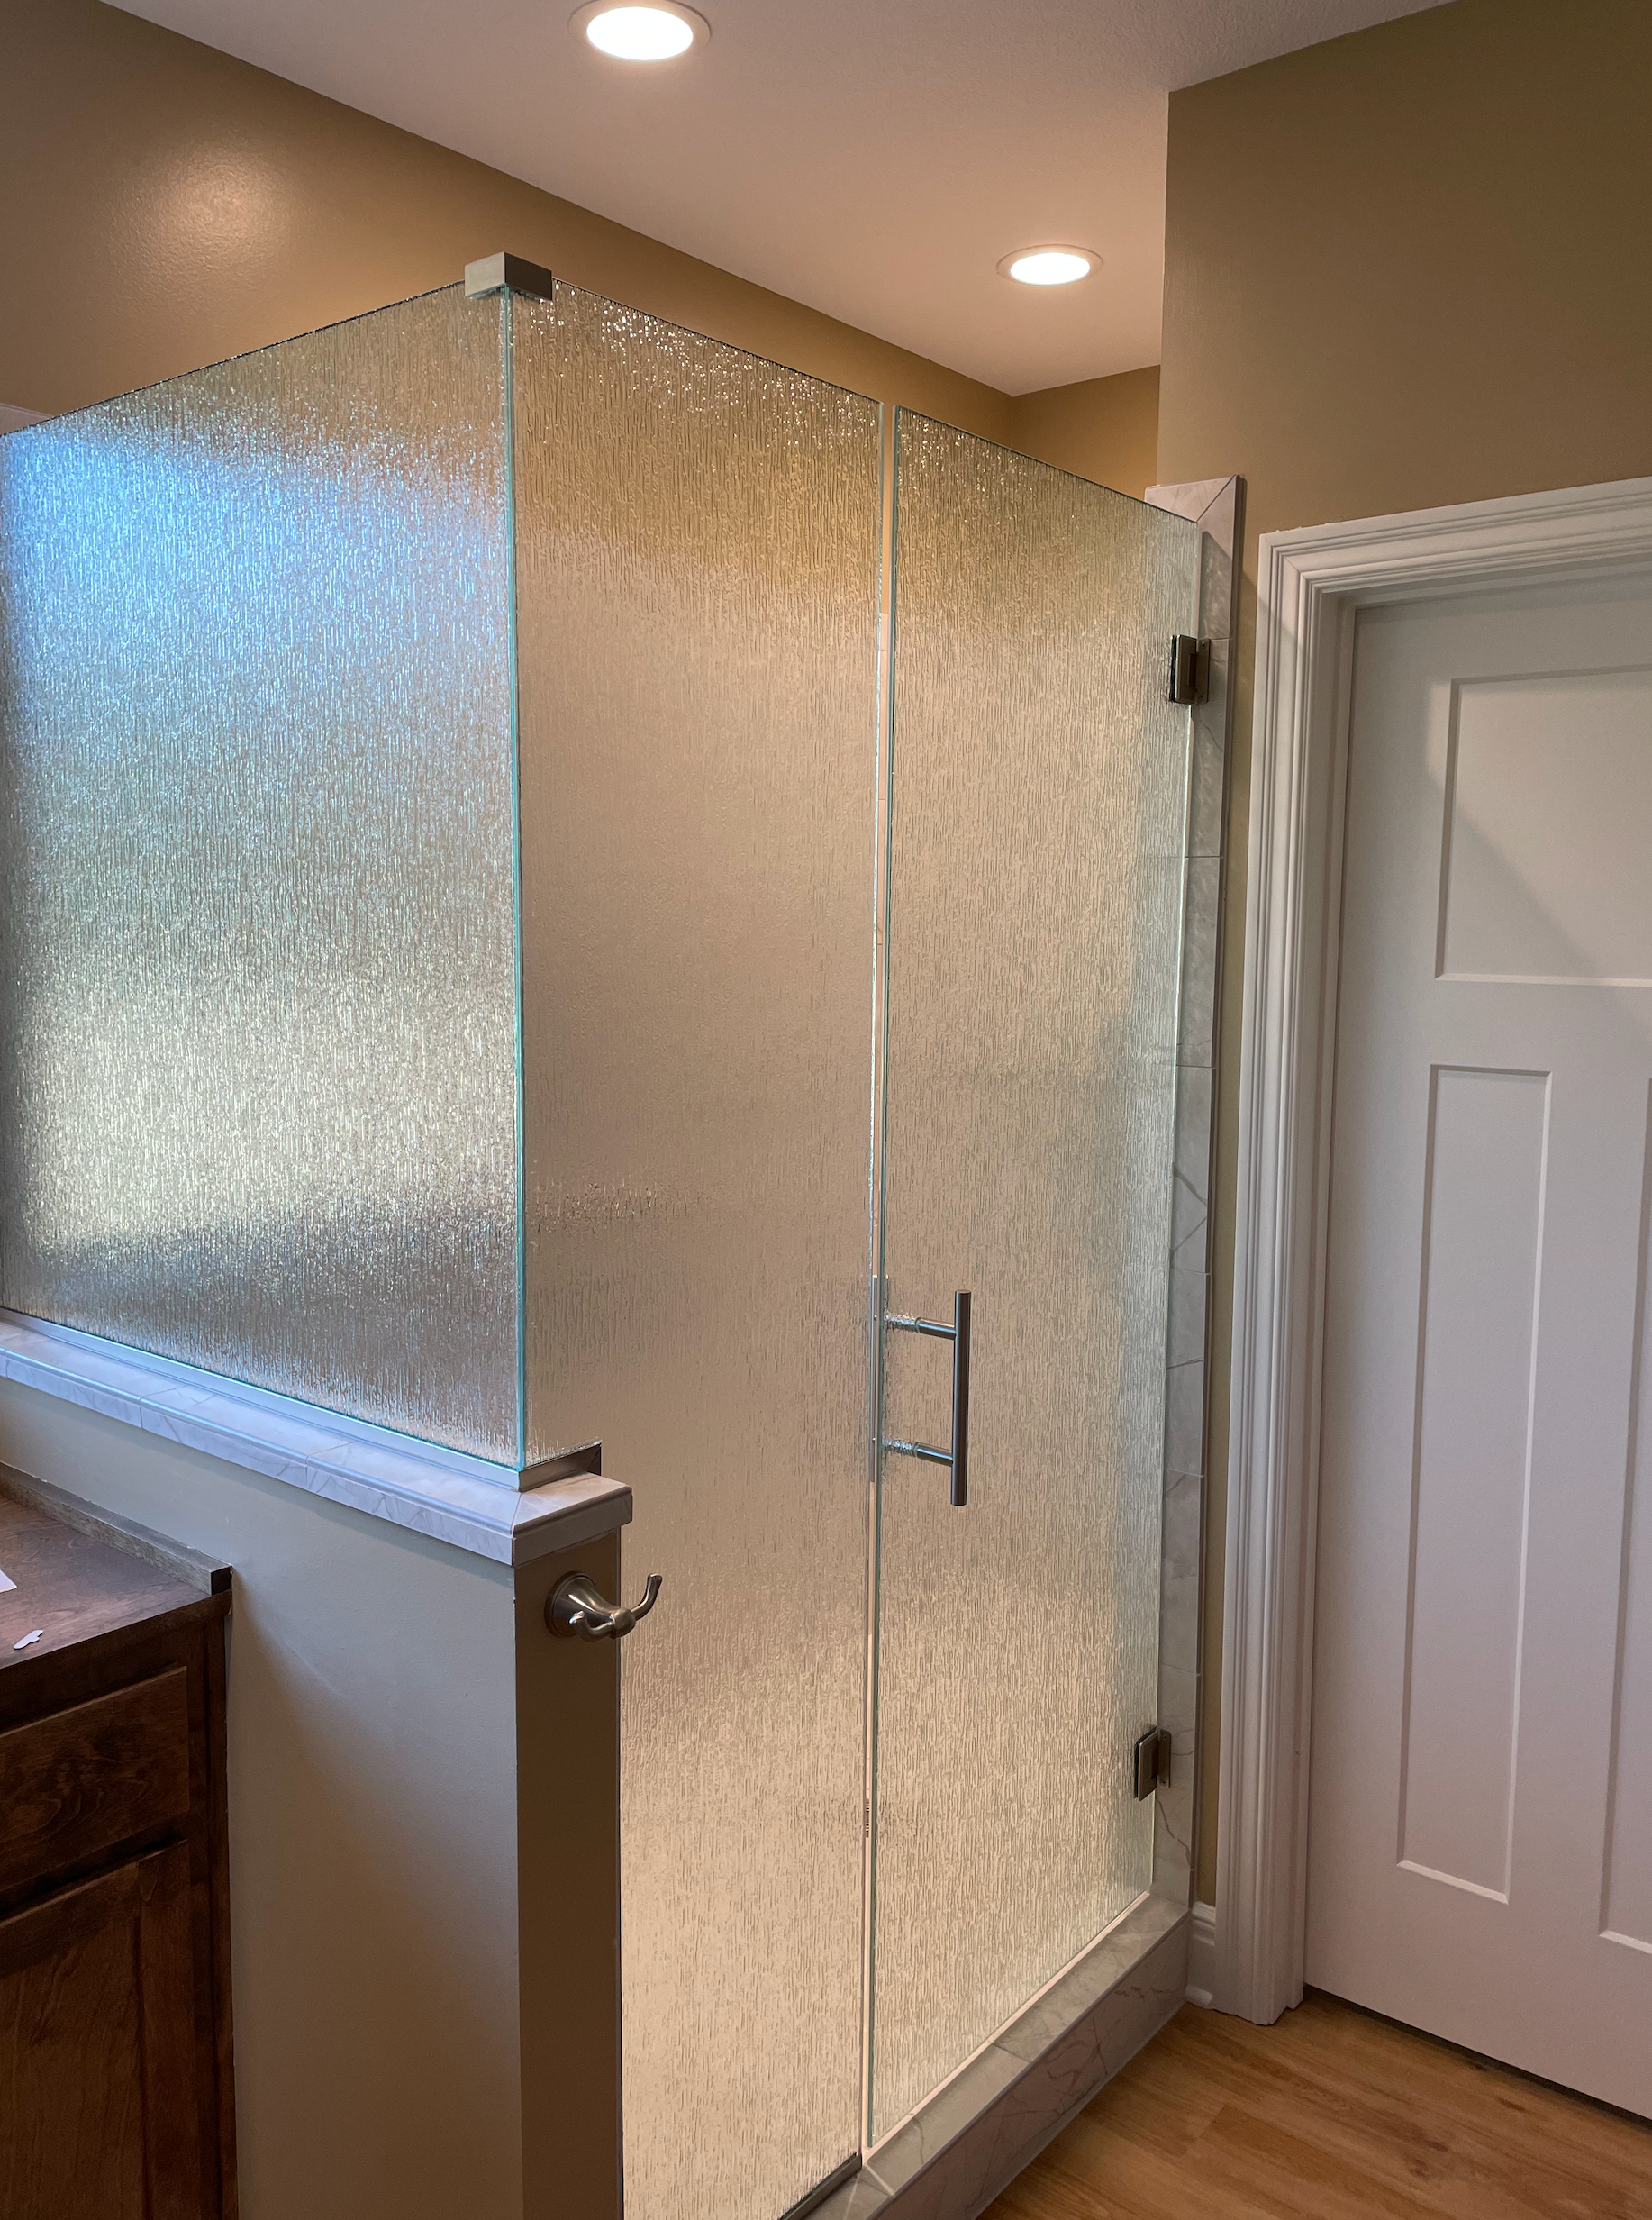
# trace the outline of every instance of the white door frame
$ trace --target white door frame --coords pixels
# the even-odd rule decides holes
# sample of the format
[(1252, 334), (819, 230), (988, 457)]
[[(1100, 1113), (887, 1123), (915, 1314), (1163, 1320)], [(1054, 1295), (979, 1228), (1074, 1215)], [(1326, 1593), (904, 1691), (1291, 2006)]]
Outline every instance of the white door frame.
[(1361, 607), (1652, 566), (1652, 478), (1269, 534), (1261, 540), (1240, 1078), (1213, 2003), (1264, 2024), (1302, 1998), (1306, 1923), (1308, 1792), (1330, 1124), (1343, 865), (1342, 822), (1355, 616)]

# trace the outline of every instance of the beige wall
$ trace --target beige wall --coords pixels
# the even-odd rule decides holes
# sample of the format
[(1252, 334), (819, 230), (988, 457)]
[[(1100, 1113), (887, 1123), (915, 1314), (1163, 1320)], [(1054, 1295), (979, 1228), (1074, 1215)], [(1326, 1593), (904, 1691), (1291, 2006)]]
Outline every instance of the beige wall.
[(55, 414), (456, 279), (466, 263), (503, 245), (584, 286), (885, 401), (910, 405), (1136, 496), (1154, 478), (1157, 372), (1151, 368), (1014, 398), (421, 139), (93, 0), (0, 0), (0, 403)]
[(900, 401), (1000, 441), (1010, 437), (1008, 396), (483, 166), (93, 0), (0, 0), (0, 401), (54, 414), (458, 279), (467, 262), (502, 247), (549, 267), (570, 281), (886, 401)]
[(620, 1959), (620, 1644), (552, 1639), (546, 1624), (546, 1604), (561, 1579), (585, 1571), (606, 1597), (637, 1593), (642, 1581), (622, 1575), (622, 1536), (610, 1535), (522, 1567), (515, 1576), (518, 1940), (522, 2220), (619, 2220), (622, 2201)]
[[(1638, 0), (1459, 0), (1176, 95), (1171, 100), (1159, 477), (1168, 482), (1238, 470), (1248, 479), (1249, 542), (1230, 849), (1217, 1203), (1212, 1484), (1207, 1570), (1206, 1758), (1214, 1759), (1230, 1342), (1235, 1138), (1257, 534), (1276, 528), (1652, 473), (1652, 288), (1646, 282), (1652, 148), (1645, 105), (1652, 74), (1652, 9)], [(1214, 1892), (1214, 1763), (1206, 1775), (1198, 1891)]]
[(1157, 476), (1159, 370), (1149, 368), (1019, 396), (1011, 404), (1010, 445), (1027, 454), (1139, 498)]
[(228, 1729), (232, 1975), (240, 2205), (244, 2220), (552, 2220), (619, 2211), (618, 1834), (618, 1662), (616, 1645), (555, 1642), (544, 1625), (545, 1601), (558, 1579), (580, 1569), (611, 1596), (622, 1585), (617, 1535), (531, 1562), (517, 1573), (12, 1381), (0, 1381), (0, 1460), (233, 1566)]
[[(390, 2212), (412, 2220), (540, 2220), (548, 2206), (524, 2202), (524, 2112), (519, 2056), (516, 1620), (510, 1571), (28, 1388), (0, 1381), (0, 1460), (233, 1566), (228, 1726), (232, 1978), (241, 2210), (249, 2220), (348, 2220)], [(577, 2096), (588, 2106), (604, 2080), (593, 2070)]]

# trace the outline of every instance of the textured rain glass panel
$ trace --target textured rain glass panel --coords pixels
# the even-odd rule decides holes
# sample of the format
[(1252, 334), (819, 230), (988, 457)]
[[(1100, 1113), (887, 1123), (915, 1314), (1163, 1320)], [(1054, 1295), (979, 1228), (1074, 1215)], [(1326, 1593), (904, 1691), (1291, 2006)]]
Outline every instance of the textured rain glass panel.
[[(967, 1508), (949, 1508), (946, 1469), (888, 1453), (880, 1477), (871, 2133), (885, 2134), (1149, 1884), (1153, 1810), (1132, 1801), (1127, 1761), (1155, 1705), (1166, 1300), (1187, 714), (1165, 702), (1168, 638), (1191, 622), (1197, 532), (1190, 523), (904, 412), (898, 417), (884, 1256), (888, 1310), (949, 1321), (954, 1289), (973, 1293), (972, 1465)], [(946, 1446), (949, 1426), (950, 1344), (885, 1329), (885, 1433)]]
[(771, 2220), (858, 2148), (867, 1455), (868, 1195), (881, 426), (875, 404), (559, 285), (553, 303), (513, 300), (521, 705), (529, 1429), (535, 1455), (601, 1437), (604, 1469), (635, 1487), (626, 1582), (664, 1574), (661, 1603), (622, 1654), (625, 2140), (629, 2220)]
[(513, 890), (502, 310), (452, 291), (409, 303), (8, 436), (0, 449), (0, 1298), (10, 1306), (515, 1464), (517, 1457)]

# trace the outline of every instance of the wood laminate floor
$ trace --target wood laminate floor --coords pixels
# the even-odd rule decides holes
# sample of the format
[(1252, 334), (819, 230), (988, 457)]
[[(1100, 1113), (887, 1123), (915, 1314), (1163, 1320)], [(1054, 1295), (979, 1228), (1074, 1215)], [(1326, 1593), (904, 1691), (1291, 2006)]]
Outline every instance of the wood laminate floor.
[(1466, 2054), (1314, 1991), (1271, 2029), (1187, 2006), (990, 2207), (986, 2220), (1652, 2220), (1652, 2127)]

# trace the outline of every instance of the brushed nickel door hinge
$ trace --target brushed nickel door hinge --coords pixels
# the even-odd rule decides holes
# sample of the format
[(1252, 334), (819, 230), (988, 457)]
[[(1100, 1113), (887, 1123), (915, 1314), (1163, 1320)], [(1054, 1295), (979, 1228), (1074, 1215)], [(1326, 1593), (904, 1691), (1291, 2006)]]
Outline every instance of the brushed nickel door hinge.
[(1170, 1786), (1172, 1761), (1172, 1736), (1170, 1731), (1155, 1726), (1148, 1729), (1138, 1739), (1133, 1751), (1134, 1795), (1139, 1802), (1149, 1799), (1159, 1788)]
[(1210, 686), (1212, 643), (1188, 635), (1176, 635), (1171, 640), (1168, 700), (1175, 705), (1190, 705), (1208, 698)]

